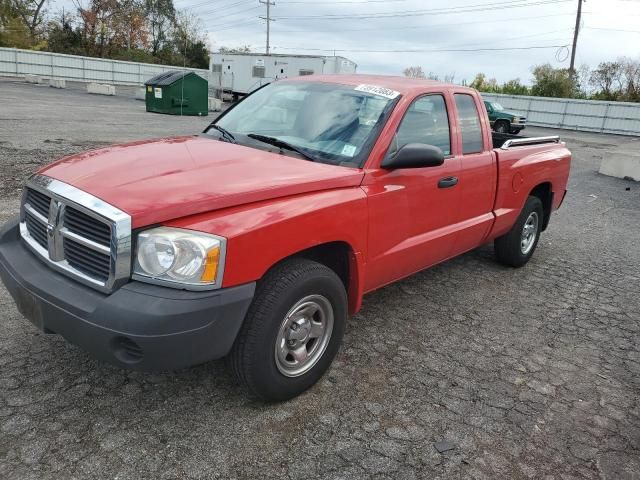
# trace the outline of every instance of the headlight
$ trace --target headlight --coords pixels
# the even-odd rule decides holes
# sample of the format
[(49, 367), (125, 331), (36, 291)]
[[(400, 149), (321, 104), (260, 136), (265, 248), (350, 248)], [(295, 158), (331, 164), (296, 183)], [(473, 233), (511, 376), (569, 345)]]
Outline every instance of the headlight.
[(137, 238), (137, 250), (133, 275), (134, 279), (181, 288), (198, 290), (220, 288), (222, 281), (226, 243), (224, 238), (209, 234), (184, 229), (165, 227), (158, 227), (140, 233)]

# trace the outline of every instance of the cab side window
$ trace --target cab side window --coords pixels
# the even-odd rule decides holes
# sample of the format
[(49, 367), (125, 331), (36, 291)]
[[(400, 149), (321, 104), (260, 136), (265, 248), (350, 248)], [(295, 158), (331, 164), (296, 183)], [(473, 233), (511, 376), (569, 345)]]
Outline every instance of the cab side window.
[(446, 157), (451, 154), (451, 149), (449, 123), (447, 111), (443, 95), (426, 95), (415, 100), (408, 109), (399, 127), (390, 153), (394, 153), (403, 146), (410, 143), (421, 143), (435, 146), (441, 149)]
[(479, 115), (476, 105), (472, 96), (467, 94), (454, 94), (462, 138), (462, 146), (463, 154), (479, 153), (483, 151), (483, 138)]

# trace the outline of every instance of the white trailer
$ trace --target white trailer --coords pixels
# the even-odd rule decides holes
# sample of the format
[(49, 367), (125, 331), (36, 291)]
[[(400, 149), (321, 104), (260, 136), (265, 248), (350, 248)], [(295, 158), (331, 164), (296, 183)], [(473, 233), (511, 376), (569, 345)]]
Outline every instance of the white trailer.
[(211, 77), (210, 88), (215, 88), (238, 95), (245, 95), (266, 83), (283, 78), (316, 74), (351, 74), (356, 72), (357, 64), (346, 58), (338, 56), (322, 56), (271, 54), (269, 55), (249, 53), (224, 53), (216, 52), (211, 55), (210, 65)]

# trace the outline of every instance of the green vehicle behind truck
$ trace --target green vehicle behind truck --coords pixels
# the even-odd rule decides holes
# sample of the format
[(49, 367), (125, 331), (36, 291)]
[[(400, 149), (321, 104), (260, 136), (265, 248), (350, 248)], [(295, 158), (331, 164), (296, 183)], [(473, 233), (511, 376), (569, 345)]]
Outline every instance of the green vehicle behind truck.
[(518, 134), (521, 130), (525, 129), (526, 123), (526, 118), (522, 115), (505, 110), (503, 106), (496, 102), (484, 101), (488, 114), (491, 126), (493, 130), (499, 133), (505, 133)]

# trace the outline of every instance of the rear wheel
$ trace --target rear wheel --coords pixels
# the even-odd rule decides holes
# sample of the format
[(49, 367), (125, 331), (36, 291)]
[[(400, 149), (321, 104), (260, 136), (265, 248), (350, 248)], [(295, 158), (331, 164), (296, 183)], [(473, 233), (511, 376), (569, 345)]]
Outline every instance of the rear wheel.
[(510, 124), (508, 121), (504, 120), (497, 120), (495, 124), (494, 130), (498, 133), (504, 133), (506, 134), (510, 132)]
[(543, 222), (543, 206), (541, 200), (537, 197), (529, 196), (517, 220), (510, 231), (506, 234), (496, 239), (494, 244), (497, 260), (503, 264), (514, 267), (520, 267), (526, 264), (533, 254), (537, 246)]
[(248, 389), (251, 394), (267, 401), (281, 401), (297, 396), (317, 382), (329, 367), (341, 343), (347, 318), (347, 295), (341, 279), (327, 266), (305, 259), (299, 258), (286, 261), (269, 272), (261, 281), (240, 333), (229, 356), (231, 366), (236, 376)]

